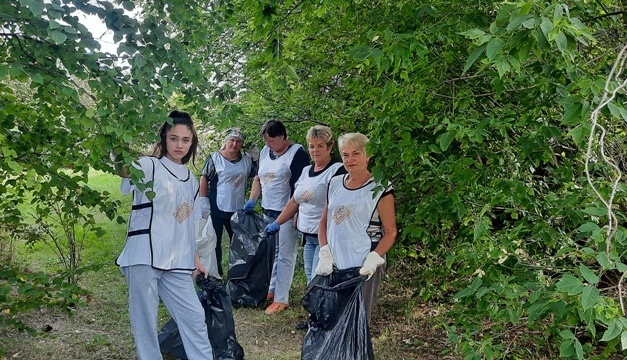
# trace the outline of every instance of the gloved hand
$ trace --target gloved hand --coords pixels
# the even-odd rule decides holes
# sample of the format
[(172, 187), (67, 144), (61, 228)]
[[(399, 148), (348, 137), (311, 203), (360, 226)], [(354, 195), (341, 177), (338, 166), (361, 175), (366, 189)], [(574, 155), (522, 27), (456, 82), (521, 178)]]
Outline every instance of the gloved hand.
[(272, 234), (277, 233), (280, 229), (280, 224), (276, 221), (274, 221), (266, 226), (265, 228), (265, 232), (268, 234)]
[(321, 247), (319, 251), (319, 259), (318, 264), (314, 272), (318, 275), (326, 276), (330, 275), (333, 271), (334, 260), (329, 246), (328, 244)]
[(210, 203), (208, 198), (206, 197), (199, 197), (198, 202), (200, 206), (201, 214), (202, 218), (206, 218), (211, 214), (210, 207)]
[(253, 212), (256, 205), (256, 201), (252, 199), (249, 199), (244, 205), (243, 210), (246, 212)]
[(367, 256), (362, 266), (359, 271), (360, 275), (368, 276), (368, 280), (374, 274), (377, 268), (385, 263), (385, 261), (376, 251), (371, 251)]

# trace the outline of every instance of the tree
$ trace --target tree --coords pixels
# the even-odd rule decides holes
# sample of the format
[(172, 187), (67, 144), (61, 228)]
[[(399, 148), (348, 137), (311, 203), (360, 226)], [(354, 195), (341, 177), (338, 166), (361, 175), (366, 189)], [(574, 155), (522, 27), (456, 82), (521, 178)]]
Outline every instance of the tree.
[[(528, 353), (502, 339), (513, 338), (519, 328), (541, 329), (542, 337), (531, 340), (567, 357), (582, 358), (598, 352), (606, 345), (606, 354), (626, 347), (617, 343), (626, 325), (616, 289), (624, 272), (624, 230), (619, 228), (608, 252), (601, 228), (608, 219), (603, 203), (590, 191), (584, 172), (586, 142), (590, 132), (589, 113), (602, 96), (606, 76), (624, 37), (623, 9), (609, 2), (460, 2), (370, 1), (275, 2), (238, 1), (227, 3), (233, 14), (223, 27), (229, 27), (234, 36), (230, 46), (238, 46), (245, 61), (235, 101), (246, 119), (280, 118), (291, 122), (298, 134), (313, 122), (325, 122), (337, 132), (360, 131), (371, 135), (375, 177), (388, 177), (395, 183), (402, 242), (396, 249), (397, 255), (412, 258), (418, 270), (413, 273), (424, 299), (450, 303), (454, 326), (449, 327), (450, 338), (468, 358), (522, 356)], [(601, 120), (609, 131), (607, 139), (619, 153), (624, 151), (622, 124), (625, 119), (624, 90), (601, 114)], [(614, 169), (601, 162), (598, 151), (589, 156), (592, 176), (604, 195), (609, 193)], [(615, 203), (622, 203), (624, 198), (621, 187)]]

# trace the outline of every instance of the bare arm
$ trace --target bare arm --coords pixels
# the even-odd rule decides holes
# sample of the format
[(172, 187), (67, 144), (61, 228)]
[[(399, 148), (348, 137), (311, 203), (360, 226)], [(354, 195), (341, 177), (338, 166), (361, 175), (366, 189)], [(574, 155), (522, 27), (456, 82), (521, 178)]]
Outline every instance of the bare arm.
[(261, 189), (260, 180), (257, 174), (254, 178), (251, 189), (250, 198), (251, 199), (257, 201), (261, 193)]
[(199, 183), (199, 196), (202, 197), (207, 197), (208, 193), (208, 187), (209, 187), (207, 178), (205, 175), (201, 175)]
[(393, 194), (389, 194), (381, 198), (377, 207), (382, 225), (384, 234), (374, 251), (378, 253), (380, 256), (384, 256), (388, 252), (395, 242), (398, 232), (396, 222), (394, 200)]
[(290, 219), (294, 217), (297, 213), (299, 208), (299, 204), (295, 201), (293, 197), (292, 196), (281, 213), (277, 218), (276, 221), (281, 225), (288, 221)]

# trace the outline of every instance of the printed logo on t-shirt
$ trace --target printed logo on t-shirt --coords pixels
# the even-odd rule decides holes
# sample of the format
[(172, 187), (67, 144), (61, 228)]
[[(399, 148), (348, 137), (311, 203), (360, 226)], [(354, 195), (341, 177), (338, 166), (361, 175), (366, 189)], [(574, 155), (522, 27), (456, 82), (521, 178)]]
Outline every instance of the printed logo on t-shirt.
[(313, 189), (309, 189), (300, 194), (298, 198), (299, 202), (308, 202), (313, 198), (314, 194), (314, 193)]
[(264, 183), (268, 183), (272, 182), (275, 178), (276, 177), (275, 173), (270, 172), (262, 175), (262, 180)]
[(351, 211), (350, 207), (346, 206), (342, 206), (333, 211), (332, 217), (333, 221), (338, 225), (344, 221), (350, 216), (351, 212)]
[(193, 212), (193, 202), (184, 202), (178, 207), (176, 212), (173, 215), (178, 222), (181, 223), (187, 219)]
[(242, 182), (244, 178), (241, 174), (240, 174), (230, 180), (229, 183), (231, 185), (234, 187), (238, 187)]

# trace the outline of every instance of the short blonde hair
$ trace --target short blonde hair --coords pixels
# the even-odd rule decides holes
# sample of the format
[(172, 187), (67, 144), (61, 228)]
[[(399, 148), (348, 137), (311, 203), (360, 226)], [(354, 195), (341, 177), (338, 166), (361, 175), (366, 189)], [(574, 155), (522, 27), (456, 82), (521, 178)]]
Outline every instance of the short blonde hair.
[(366, 144), (369, 142), (369, 138), (363, 134), (358, 132), (356, 133), (348, 133), (341, 135), (338, 139), (338, 147), (340, 151), (347, 145), (351, 145), (359, 147), (362, 150), (367, 154), (366, 148)]
[(322, 125), (315, 125), (308, 130), (306, 137), (308, 141), (314, 139), (323, 139), (328, 147), (332, 146), (333, 142), (333, 137), (331, 129), (329, 127)]

